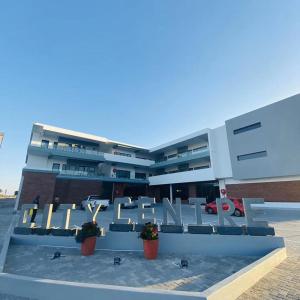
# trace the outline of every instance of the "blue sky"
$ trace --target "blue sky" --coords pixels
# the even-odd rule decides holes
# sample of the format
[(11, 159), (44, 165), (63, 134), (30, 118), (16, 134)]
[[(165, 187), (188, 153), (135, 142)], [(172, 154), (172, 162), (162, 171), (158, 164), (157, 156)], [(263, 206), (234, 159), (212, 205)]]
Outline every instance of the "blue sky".
[(41, 1), (9, 1), (0, 2), (0, 131), (4, 131), (6, 136), (0, 152), (0, 188), (12, 191), (18, 188), (22, 168), (24, 164), (32, 123), (39, 122), (95, 134), (122, 141), (148, 147), (156, 145), (203, 128), (220, 126), (227, 119), (300, 92), (300, 17), (300, 0), (275, 1), (258, 1), (146, 0), (69, 1), (63, 0)]

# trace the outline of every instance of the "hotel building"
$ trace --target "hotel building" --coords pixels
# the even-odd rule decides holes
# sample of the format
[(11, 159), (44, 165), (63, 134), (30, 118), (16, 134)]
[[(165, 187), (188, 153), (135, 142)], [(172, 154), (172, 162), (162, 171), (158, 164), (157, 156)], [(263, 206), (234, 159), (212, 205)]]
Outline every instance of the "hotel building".
[(26, 160), (26, 165), (23, 170), (20, 186), (19, 203), (31, 203), (35, 195), (40, 195), (42, 204), (51, 202), (55, 194), (59, 196), (62, 203), (79, 203), (88, 195), (96, 194), (106, 199), (124, 196), (136, 197), (142, 195), (154, 196), (159, 202), (164, 196), (173, 199), (179, 197), (186, 201), (189, 197), (206, 197), (209, 202), (219, 196), (238, 197), (261, 197), (268, 201), (300, 201), (300, 94), (291, 97), (226, 121), (223, 126), (212, 129), (207, 128), (150, 149), (115, 141), (102, 137), (37, 123), (33, 124)]

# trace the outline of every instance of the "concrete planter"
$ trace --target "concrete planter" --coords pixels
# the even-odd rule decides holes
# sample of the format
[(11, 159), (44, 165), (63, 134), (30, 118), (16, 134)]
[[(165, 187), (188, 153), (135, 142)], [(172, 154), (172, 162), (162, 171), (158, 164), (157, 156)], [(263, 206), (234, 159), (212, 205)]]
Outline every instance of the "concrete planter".
[(155, 240), (143, 240), (144, 250), (144, 255), (146, 259), (151, 259), (149, 260), (156, 259), (158, 254), (159, 240), (157, 239)]

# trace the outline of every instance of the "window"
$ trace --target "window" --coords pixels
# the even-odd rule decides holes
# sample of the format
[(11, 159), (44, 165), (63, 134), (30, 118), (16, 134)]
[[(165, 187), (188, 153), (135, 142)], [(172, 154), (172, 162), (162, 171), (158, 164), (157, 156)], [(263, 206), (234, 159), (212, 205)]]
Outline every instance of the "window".
[(117, 151), (116, 151), (115, 150), (114, 155), (118, 155), (122, 156), (131, 157), (132, 155), (128, 153), (121, 152)]
[(180, 172), (184, 171), (188, 171), (189, 167), (189, 164), (180, 164), (182, 165), (178, 165), (178, 171)]
[(138, 179), (144, 179), (145, 181), (146, 177), (146, 173), (136, 172), (135, 174), (135, 178)]
[(157, 169), (157, 175), (161, 175), (164, 174), (164, 169)]
[(53, 144), (53, 148), (56, 149), (58, 145), (58, 142), (54, 142)]
[(195, 152), (206, 149), (207, 147), (207, 145), (202, 146), (198, 147), (197, 147), (193, 149), (193, 152)]
[(62, 170), (67, 170), (67, 165), (65, 164), (62, 165)]
[(267, 156), (267, 151), (259, 151), (261, 152), (256, 152), (247, 154), (239, 155), (237, 156), (237, 160), (240, 161), (250, 159), (259, 158)]
[(252, 130), (256, 129), (261, 127), (261, 122), (258, 122), (244, 127), (238, 128), (240, 129), (236, 129), (232, 132), (235, 134), (238, 134)]
[(188, 146), (185, 146), (181, 147), (177, 149), (178, 153), (179, 154), (184, 153), (188, 151)]
[(95, 167), (89, 167), (88, 170), (89, 173), (94, 174), (95, 172)]
[(48, 148), (49, 144), (49, 140), (42, 140), (41, 143), (41, 147), (44, 148)]
[(60, 164), (58, 163), (53, 163), (52, 170), (55, 171), (59, 171), (60, 169)]
[(194, 167), (194, 170), (197, 170), (209, 168), (209, 165), (204, 165), (206, 166), (202, 166)]
[(130, 171), (122, 170), (116, 170), (116, 177), (119, 178), (130, 178)]

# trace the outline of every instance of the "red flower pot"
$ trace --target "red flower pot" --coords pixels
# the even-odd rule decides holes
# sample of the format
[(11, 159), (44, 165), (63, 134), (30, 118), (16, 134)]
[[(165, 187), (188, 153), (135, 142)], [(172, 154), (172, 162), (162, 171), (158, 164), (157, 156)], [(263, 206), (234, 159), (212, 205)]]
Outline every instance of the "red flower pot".
[(144, 254), (145, 258), (150, 259), (156, 259), (157, 257), (158, 252), (159, 240), (157, 239), (155, 240), (143, 240), (144, 250)]
[(94, 237), (89, 237), (85, 239), (83, 243), (81, 245), (81, 252), (83, 256), (87, 256), (95, 254), (94, 253), (94, 252), (96, 244), (96, 236), (92, 236)]

